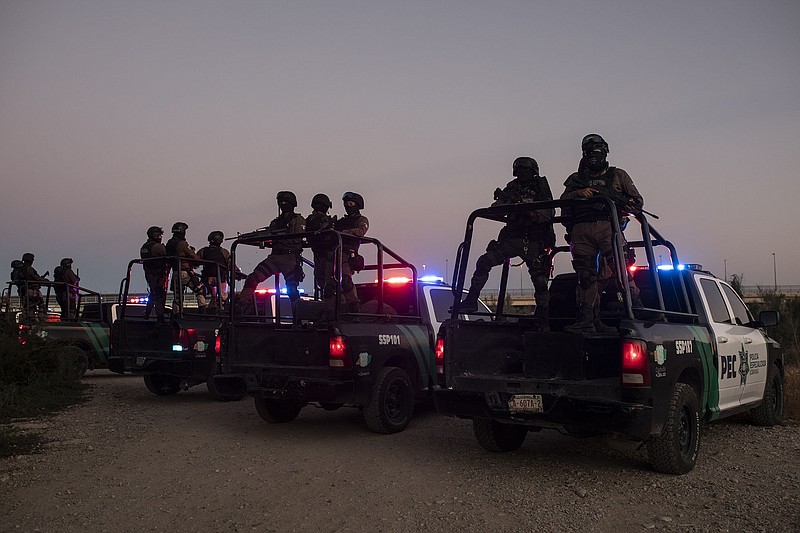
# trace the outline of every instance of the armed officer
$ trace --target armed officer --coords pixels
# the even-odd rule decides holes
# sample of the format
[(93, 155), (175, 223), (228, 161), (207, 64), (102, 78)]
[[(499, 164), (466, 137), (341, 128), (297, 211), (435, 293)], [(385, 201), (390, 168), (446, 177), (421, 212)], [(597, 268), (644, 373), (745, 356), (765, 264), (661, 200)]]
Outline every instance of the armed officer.
[(154, 308), (155, 310), (158, 324), (164, 323), (167, 279), (169, 267), (165, 258), (167, 254), (165, 245), (161, 243), (164, 231), (161, 227), (151, 226), (147, 231), (147, 240), (140, 249), (140, 254), (146, 281), (148, 285), (149, 295), (144, 314), (144, 318), (148, 320)]
[[(246, 313), (251, 308), (253, 296), (258, 285), (276, 273), (284, 274), (288, 295), (293, 305), (299, 298), (299, 292), (298, 287), (303, 278), (302, 265), (301, 261), (302, 245), (301, 238), (275, 240), (272, 244), (272, 251), (269, 256), (258, 264), (252, 273), (247, 276), (242, 290), (238, 296), (238, 302)], [(305, 232), (305, 218), (294, 210), (297, 206), (297, 200), (295, 194), (289, 191), (280, 191), (276, 197), (280, 215), (271, 221), (267, 229), (267, 233), (280, 234), (293, 234)]]
[[(327, 277), (333, 275), (333, 249), (331, 236), (316, 236), (309, 238), (313, 255), (314, 269), (314, 281), (315, 289), (318, 295), (323, 295), (325, 287), (329, 282)], [(324, 194), (320, 193), (313, 196), (311, 204), (312, 212), (306, 219), (306, 232), (318, 232), (333, 228), (337, 219), (335, 215), (331, 216), (328, 212), (332, 205), (330, 198)]]
[[(593, 202), (583, 206), (573, 207), (561, 213), (569, 219), (566, 224), (569, 237), (573, 266), (578, 277), (578, 311), (576, 323), (565, 327), (565, 331), (581, 333), (612, 332), (617, 330), (602, 323), (598, 318), (600, 290), (606, 285), (614, 272), (613, 239), (611, 224), (611, 215), (606, 204)], [(621, 168), (608, 166), (607, 157), (609, 149), (605, 140), (598, 134), (589, 134), (584, 137), (581, 144), (582, 156), (578, 170), (567, 178), (561, 199), (590, 198), (596, 196), (612, 197), (616, 204), (621, 224), (627, 213), (639, 211), (643, 206), (643, 199), (627, 173)], [(632, 300), (638, 302), (638, 291), (627, 269)]]
[(44, 303), (40, 289), (42, 282), (47, 283), (50, 281), (46, 276), (40, 276), (34, 267), (32, 266), (35, 258), (34, 253), (25, 253), (22, 257), (23, 265), (21, 269), (21, 277), (26, 287), (25, 296), (25, 305), (24, 309), (28, 318), (37, 319), (40, 314), (45, 312)]
[[(353, 192), (346, 192), (342, 198), (346, 215), (334, 222), (334, 229), (351, 237), (343, 237), (341, 284), (342, 292), (339, 300), (346, 304), (348, 312), (354, 313), (359, 311), (360, 304), (355, 286), (352, 279), (353, 274), (363, 269), (364, 265), (364, 258), (358, 254), (360, 243), (357, 237), (362, 237), (367, 233), (369, 226), (369, 220), (359, 212), (364, 208), (364, 200), (361, 195)], [(329, 275), (329, 286), (325, 292), (326, 297), (335, 294), (335, 280)]]
[(73, 262), (72, 258), (65, 258), (60, 261), (59, 266), (55, 267), (53, 272), (55, 285), (54, 288), (56, 298), (61, 310), (61, 319), (77, 318), (77, 305), (78, 291), (77, 287), (79, 279), (72, 269)]
[[(478, 258), (468, 294), (460, 306), (460, 311), (466, 313), (477, 311), (479, 294), (487, 282), (492, 268), (503, 263), (510, 258), (519, 257), (525, 262), (534, 287), (536, 306), (534, 317), (538, 319), (541, 330), (549, 330), (549, 294), (548, 281), (552, 266), (550, 250), (555, 244), (555, 236), (551, 220), (554, 215), (554, 209), (540, 210), (508, 215), (508, 222), (501, 230), (496, 240), (490, 241), (484, 254)], [(508, 183), (504, 189), (496, 189), (493, 206), (553, 200), (546, 177), (539, 175), (538, 163), (532, 157), (519, 157), (513, 162), (512, 169), (514, 179)]]
[(204, 286), (209, 289), (212, 297), (209, 308), (216, 307), (217, 294), (216, 292), (219, 285), (221, 299), (224, 303), (228, 297), (228, 275), (230, 267), (230, 251), (221, 246), (224, 240), (224, 232), (217, 230), (208, 234), (208, 246), (201, 248), (197, 253), (200, 258), (214, 263), (203, 263), (201, 273), (201, 280)]
[[(183, 222), (176, 222), (172, 227), (172, 236), (165, 245), (167, 257), (179, 257), (179, 272), (173, 272), (172, 283), (172, 290), (175, 295), (183, 287), (189, 287), (195, 294), (199, 308), (206, 308), (206, 300), (203, 293), (203, 287), (199, 277), (194, 271), (194, 266), (193, 262), (201, 259), (186, 239), (187, 224)], [(180, 298), (176, 297), (173, 303), (173, 314), (177, 314), (180, 304)], [(168, 265), (175, 267), (177, 262), (173, 262)]]

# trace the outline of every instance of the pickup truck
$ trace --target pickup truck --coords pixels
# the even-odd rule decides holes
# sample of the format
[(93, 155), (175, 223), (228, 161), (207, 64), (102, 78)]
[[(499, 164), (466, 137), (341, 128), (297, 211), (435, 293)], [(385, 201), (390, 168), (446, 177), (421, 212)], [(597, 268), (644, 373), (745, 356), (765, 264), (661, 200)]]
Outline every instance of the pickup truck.
[[(283, 423), (293, 421), (307, 404), (314, 404), (328, 411), (351, 405), (362, 409), (367, 428), (376, 433), (395, 433), (403, 430), (412, 418), (415, 401), (428, 398), (436, 379), (433, 350), (435, 335), (442, 320), (447, 318), (452, 299), (451, 289), (438, 281), (430, 283), (418, 278), (416, 268), (377, 240), (365, 237), (360, 238), (362, 254), (367, 255), (361, 276), (370, 280), (355, 282), (361, 304), (358, 312), (345, 312), (339, 298), (341, 287), (341, 239), (348, 237), (329, 229), (330, 238), (339, 242), (335, 258), (336, 294), (329, 297), (328, 303), (319, 298), (298, 300), (293, 320), (237, 313), (235, 308), (228, 326), (223, 332), (223, 372), (214, 378), (217, 390), (230, 394), (243, 391), (254, 397), (256, 411), (268, 423)], [(298, 234), (287, 236), (255, 232), (238, 238), (230, 248), (235, 261), (242, 247), (269, 248), (275, 240), (283, 238), (298, 239)], [(304, 248), (315, 234), (299, 234)], [(280, 280), (275, 277), (274, 284), (279, 289)]]
[[(63, 314), (55, 301), (53, 289), (65, 282), (36, 282), (41, 288), (44, 308), (49, 311), (36, 318), (28, 317), (11, 305), (12, 285), (9, 281), (9, 288), (4, 290), (2, 300), (4, 307), (2, 314), (7, 320), (17, 324), (20, 332), (20, 339), (24, 340), (27, 335), (36, 335), (42, 338), (65, 341), (81, 350), (82, 356), (77, 358), (75, 371), (81, 377), (86, 371), (106, 367), (110, 349), (110, 328), (118, 313), (119, 305), (116, 301), (111, 302), (105, 301), (99, 293), (80, 286), (70, 286), (78, 296), (76, 308)], [(24, 306), (24, 302), (20, 302), (20, 306)]]
[[(444, 379), (433, 395), (438, 410), (446, 415), (472, 419), (475, 438), (486, 451), (505, 452), (519, 448), (529, 432), (549, 428), (573, 435), (604, 434), (611, 445), (623, 449), (647, 448), (649, 462), (656, 471), (678, 475), (690, 471), (696, 463), (700, 439), (700, 423), (748, 411), (757, 425), (774, 425), (782, 422), (784, 361), (780, 346), (766, 334), (765, 327), (778, 323), (778, 312), (762, 311), (756, 321), (733, 287), (697, 265), (681, 265), (674, 246), (651, 227), (644, 213), (634, 215), (641, 228), (641, 240), (625, 243), (616, 210), (609, 199), (599, 198), (610, 207), (615, 244), (613, 251), (616, 267), (601, 316), (604, 323), (617, 329), (609, 334), (577, 334), (562, 331), (576, 316), (576, 274), (559, 274), (551, 281), (550, 331), (541, 331), (529, 317), (506, 313), (502, 306), (509, 268), (505, 264), (500, 285), (499, 306), (491, 321), (467, 322), (458, 317), (459, 299), (455, 297), (451, 317), (443, 323), (436, 343), (437, 374)], [(469, 216), (465, 237), (457, 254), (454, 285), (457, 293), (464, 285), (474, 224), (478, 218), (502, 222), (507, 215), (533, 209), (566, 208), (587, 200), (558, 200), (545, 202), (478, 209)], [(643, 303), (634, 307), (625, 262), (625, 249), (644, 250), (645, 264), (628, 266)], [(667, 265), (657, 265), (655, 248), (670, 259)], [(569, 250), (560, 246), (552, 254)]]
[[(218, 393), (210, 377), (219, 371), (220, 359), (220, 333), (225, 315), (224, 304), (221, 298), (222, 292), (219, 285), (208, 289), (213, 305), (203, 308), (193, 305), (185, 295), (179, 276), (174, 276), (166, 300), (173, 305), (165, 310), (170, 319), (159, 325), (154, 312), (148, 319), (144, 318), (141, 304), (132, 305), (128, 302), (132, 284), (144, 279), (141, 266), (145, 261), (163, 261), (163, 259), (132, 259), (128, 264), (126, 275), (121, 284), (121, 303), (118, 317), (113, 323), (111, 330), (112, 348), (108, 363), (109, 369), (115, 372), (141, 375), (147, 389), (154, 394), (161, 396), (173, 395), (190, 387), (206, 383), (210, 395), (220, 401), (240, 400), (244, 395)], [(175, 259), (174, 270), (179, 265)], [(134, 277), (134, 272), (142, 275)]]

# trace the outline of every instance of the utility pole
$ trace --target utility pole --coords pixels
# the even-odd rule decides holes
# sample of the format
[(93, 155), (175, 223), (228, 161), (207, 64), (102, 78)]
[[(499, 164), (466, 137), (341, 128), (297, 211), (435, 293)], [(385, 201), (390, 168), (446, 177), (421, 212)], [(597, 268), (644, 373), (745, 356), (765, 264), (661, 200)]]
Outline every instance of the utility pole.
[(773, 258), (773, 262), (774, 280), (774, 291), (777, 293), (778, 288), (777, 281), (776, 258), (776, 254), (774, 251), (772, 254)]
[(727, 259), (724, 259), (724, 279), (727, 283), (728, 280), (727, 271)]

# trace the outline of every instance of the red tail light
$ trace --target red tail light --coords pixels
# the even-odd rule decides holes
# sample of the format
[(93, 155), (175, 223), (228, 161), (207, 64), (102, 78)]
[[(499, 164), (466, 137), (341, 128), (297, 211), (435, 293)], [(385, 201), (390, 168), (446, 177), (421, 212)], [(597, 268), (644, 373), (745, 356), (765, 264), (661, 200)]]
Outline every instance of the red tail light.
[(444, 375), (444, 339), (440, 337), (436, 340), (435, 351), (435, 357), (436, 373), (440, 375)]
[(189, 331), (182, 329), (173, 329), (172, 340), (172, 351), (183, 351), (189, 349)]
[(333, 368), (349, 368), (350, 364), (346, 342), (343, 336), (331, 336), (329, 343), (329, 366)]
[(650, 386), (650, 374), (649, 359), (646, 345), (643, 341), (635, 340), (623, 340), (622, 347), (622, 368), (621, 381), (623, 385), (634, 386)]
[(221, 354), (221, 343), (222, 345), (221, 335), (217, 335), (215, 341), (215, 353), (217, 354)]

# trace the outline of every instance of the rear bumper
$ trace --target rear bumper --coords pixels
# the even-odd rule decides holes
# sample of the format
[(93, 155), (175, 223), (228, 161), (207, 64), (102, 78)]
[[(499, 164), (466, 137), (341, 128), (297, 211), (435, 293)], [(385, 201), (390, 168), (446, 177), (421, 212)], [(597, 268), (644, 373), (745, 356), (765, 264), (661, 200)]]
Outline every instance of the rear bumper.
[(119, 373), (142, 374), (154, 374), (174, 376), (184, 378), (200, 378), (205, 379), (208, 375), (215, 358), (212, 354), (201, 358), (183, 359), (165, 359), (156, 357), (151, 353), (138, 355), (118, 356), (110, 357), (108, 361), (109, 370)]
[(569, 426), (615, 434), (631, 439), (643, 441), (649, 437), (653, 428), (653, 413), (651, 407), (643, 404), (616, 401), (594, 397), (585, 397), (542, 393), (543, 413), (529, 413), (511, 412), (508, 407), (508, 401), (513, 394), (518, 394), (523, 391), (503, 392), (458, 391), (450, 389), (439, 389), (434, 391), (434, 400), (437, 410), (444, 415), (473, 419), (478, 418), (500, 420), (526, 425), (561, 429)]
[(333, 380), (327, 377), (316, 376), (310, 372), (302, 376), (277, 373), (250, 373), (218, 374), (213, 377), (214, 383), (218, 391), (222, 394), (235, 394), (245, 392), (255, 397), (294, 400), (309, 402), (324, 402), (344, 404), (353, 404), (355, 386), (353, 381), (343, 380)]

